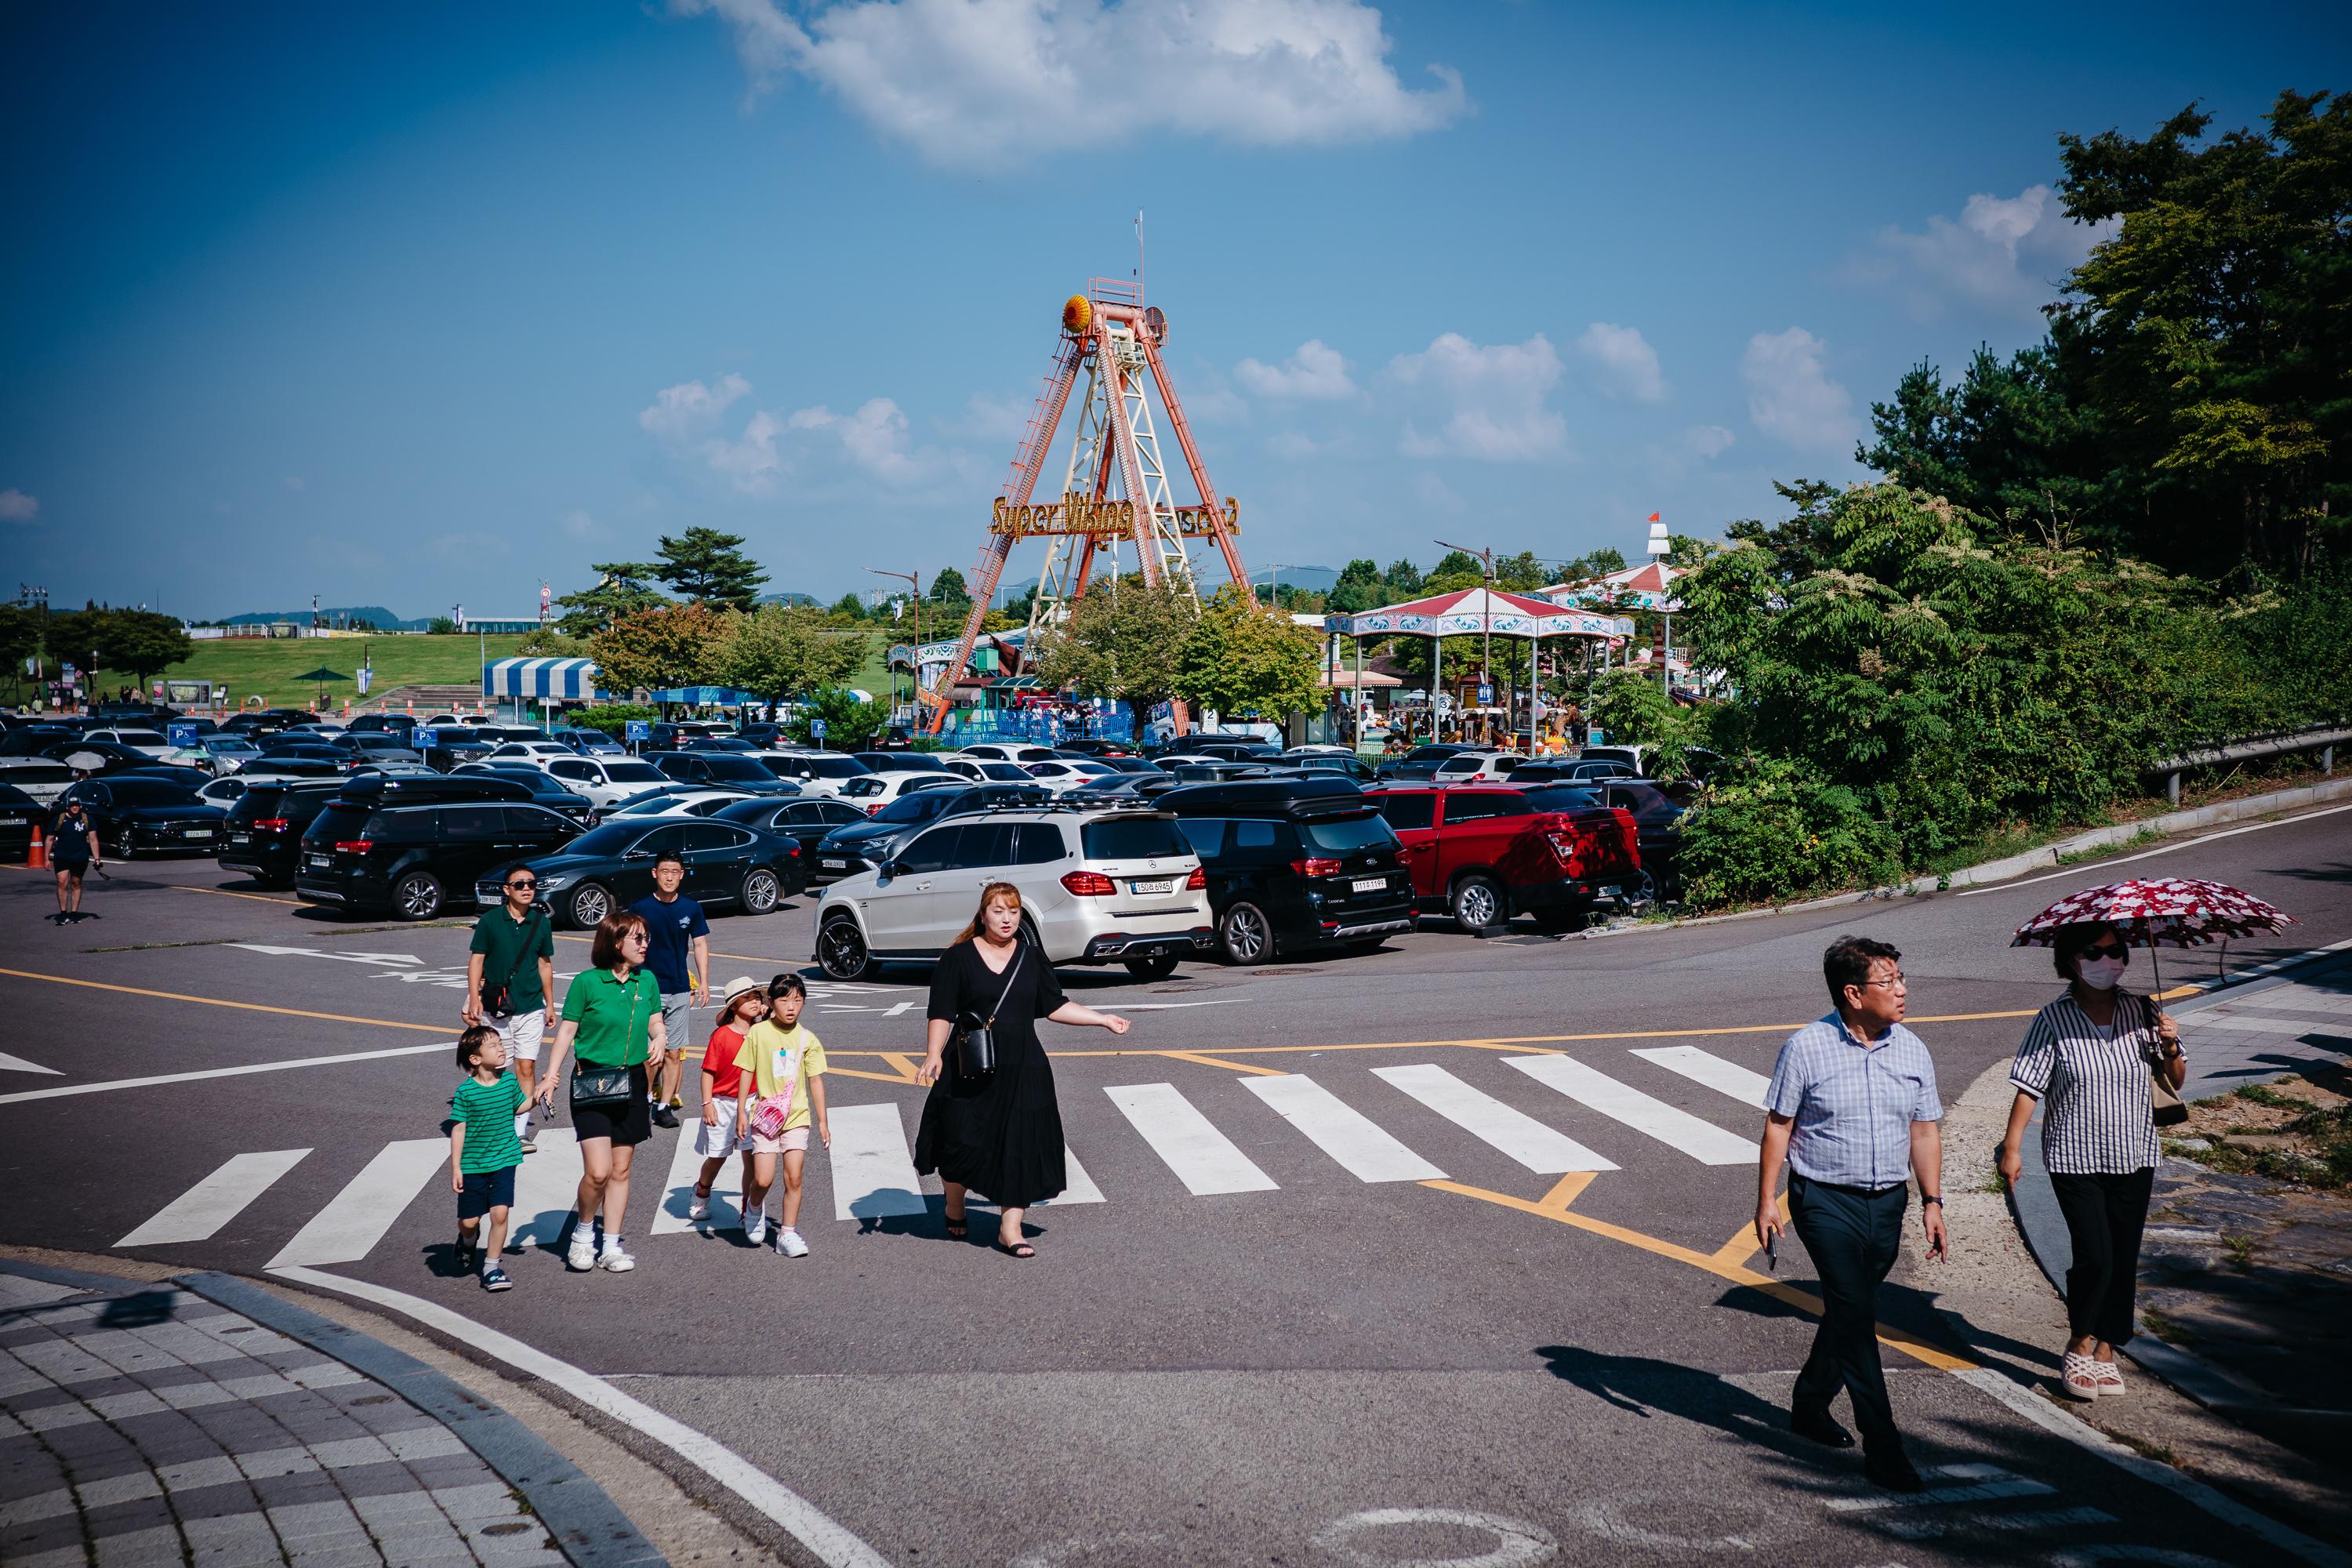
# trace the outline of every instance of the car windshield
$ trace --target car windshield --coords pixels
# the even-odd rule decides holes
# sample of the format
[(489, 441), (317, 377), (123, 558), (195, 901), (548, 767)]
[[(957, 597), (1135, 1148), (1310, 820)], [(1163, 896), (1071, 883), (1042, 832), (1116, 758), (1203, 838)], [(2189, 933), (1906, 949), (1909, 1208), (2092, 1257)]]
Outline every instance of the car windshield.
[(633, 846), (647, 831), (645, 824), (612, 822), (597, 827), (570, 841), (563, 848), (564, 854), (594, 857), (613, 857), (620, 855)]
[(806, 766), (813, 776), (832, 779), (848, 779), (862, 776), (870, 771), (854, 758), (836, 756), (808, 759)]
[(615, 762), (605, 765), (607, 779), (615, 784), (658, 784), (666, 782), (667, 776), (651, 764), (639, 762)]
[(742, 782), (768, 782), (774, 776), (756, 760), (746, 756), (723, 752), (699, 752), (708, 776), (714, 779)]
[(259, 749), (249, 742), (231, 739), (212, 739), (205, 742), (205, 750), (218, 753), (257, 753)]
[(480, 741), (483, 737), (477, 731), (453, 726), (442, 726), (432, 731), (433, 741), (439, 744), (469, 743)]
[(1399, 843), (1386, 820), (1374, 812), (1360, 816), (1304, 822), (1299, 825), (1300, 833), (1312, 847), (1335, 854), (1392, 847)]
[(193, 799), (192, 792), (184, 785), (166, 780), (121, 778), (108, 784), (115, 805), (119, 806), (140, 807), (189, 804)]
[(930, 789), (905, 795), (875, 815), (873, 820), (881, 822), (909, 823), (927, 821), (943, 813), (950, 803), (958, 798), (961, 792), (952, 790)]
[(1084, 825), (1081, 835), (1083, 857), (1091, 860), (1109, 860), (1181, 857), (1191, 853), (1189, 844), (1171, 818), (1138, 816), (1108, 818)]
[(844, 787), (842, 792), (845, 797), (862, 798), (884, 793), (889, 787), (878, 777), (862, 776), (851, 779)]
[(135, 747), (162, 746), (166, 744), (165, 737), (162, 734), (152, 731), (132, 729), (121, 729), (114, 731), (114, 737), (119, 743)]
[(1591, 789), (1563, 784), (1538, 786), (1526, 791), (1528, 799), (1541, 810), (1560, 812), (1599, 808), (1603, 803), (1601, 795)]

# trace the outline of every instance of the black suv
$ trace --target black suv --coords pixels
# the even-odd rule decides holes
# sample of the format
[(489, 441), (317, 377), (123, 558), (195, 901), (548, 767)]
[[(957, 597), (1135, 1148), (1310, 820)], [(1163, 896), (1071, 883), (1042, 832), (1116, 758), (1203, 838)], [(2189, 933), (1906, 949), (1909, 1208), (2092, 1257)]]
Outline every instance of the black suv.
[(427, 920), (440, 913), (453, 894), (461, 904), (483, 870), (505, 861), (548, 853), (578, 837), (577, 824), (528, 800), (524, 785), (499, 778), (369, 774), (353, 779), (320, 811), (304, 836), (295, 887), (301, 899), (358, 912), (387, 912), (404, 920)]
[(1219, 944), (1227, 962), (1248, 964), (1277, 952), (1339, 944), (1374, 947), (1387, 936), (1413, 929), (1413, 889), (1398, 838), (1360, 789), (1346, 779), (1324, 776), (1292, 776), (1193, 785), (1170, 790), (1152, 802), (1156, 809), (1171, 811), (1204, 867)]
[[(765, 915), (806, 889), (806, 857), (791, 837), (725, 821), (648, 818), (624, 819), (605, 824), (550, 853), (540, 853), (522, 861), (537, 877), (540, 901), (562, 923), (591, 931), (614, 910), (624, 909), (652, 892), (654, 862), (660, 853), (678, 853), (686, 868), (685, 893), (714, 910), (733, 907), (749, 915)], [(476, 879), (474, 900), (485, 910), (499, 903), (509, 864), (487, 868)]]
[(301, 837), (320, 812), (344, 786), (341, 779), (262, 780), (250, 784), (227, 812), (218, 847), (216, 860), (223, 869), (243, 871), (266, 887), (282, 888), (293, 885), (299, 858)]
[(503, 741), (490, 739), (472, 729), (449, 725), (420, 726), (411, 735), (409, 748), (422, 754), (426, 766), (446, 773), (463, 763), (482, 761)]
[(723, 751), (685, 750), (662, 752), (648, 758), (667, 776), (680, 783), (703, 787), (728, 789), (748, 794), (793, 795), (800, 793), (799, 784), (781, 779), (760, 761), (748, 755)]

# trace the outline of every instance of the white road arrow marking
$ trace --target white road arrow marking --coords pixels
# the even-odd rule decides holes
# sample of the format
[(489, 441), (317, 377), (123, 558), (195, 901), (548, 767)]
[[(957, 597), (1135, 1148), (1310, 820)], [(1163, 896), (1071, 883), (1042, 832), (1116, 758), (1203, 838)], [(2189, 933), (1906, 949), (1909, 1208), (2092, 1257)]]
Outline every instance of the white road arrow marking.
[(238, 942), (226, 945), (271, 956), (298, 956), (381, 966), (423, 965), (422, 958), (409, 954), (380, 952), (335, 952), (289, 946)]
[(52, 1076), (62, 1076), (58, 1069), (53, 1069), (15, 1056), (0, 1053), (0, 1070), (26, 1072)]

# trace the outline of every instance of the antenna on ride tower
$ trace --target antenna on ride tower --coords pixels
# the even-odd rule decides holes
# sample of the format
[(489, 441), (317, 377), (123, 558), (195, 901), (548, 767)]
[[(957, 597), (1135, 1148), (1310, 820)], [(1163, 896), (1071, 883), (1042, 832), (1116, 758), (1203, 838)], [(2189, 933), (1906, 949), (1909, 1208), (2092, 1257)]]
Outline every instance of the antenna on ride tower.
[(1145, 301), (1145, 247), (1144, 211), (1139, 207), (1134, 225), (1137, 235), (1139, 247), (1138, 287), (1137, 293), (1139, 305)]

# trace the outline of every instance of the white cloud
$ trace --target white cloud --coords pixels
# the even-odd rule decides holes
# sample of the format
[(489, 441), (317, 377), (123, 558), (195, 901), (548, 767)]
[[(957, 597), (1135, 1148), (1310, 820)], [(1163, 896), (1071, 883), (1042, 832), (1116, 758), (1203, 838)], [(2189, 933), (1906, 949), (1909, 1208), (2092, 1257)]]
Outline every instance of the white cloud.
[(839, 416), (822, 405), (793, 412), (787, 424), (791, 431), (824, 431), (838, 440), (841, 450), (855, 467), (893, 486), (916, 483), (930, 476), (938, 467), (935, 454), (911, 450), (908, 421), (893, 399), (877, 396), (864, 403), (852, 415)]
[(2094, 246), (2116, 232), (2114, 220), (2085, 226), (2068, 217), (2050, 186), (2037, 184), (2007, 199), (1985, 192), (1969, 196), (1957, 220), (1938, 214), (1930, 217), (1923, 233), (1909, 233), (1891, 225), (1874, 236), (1870, 251), (1850, 261), (1843, 272), (1850, 279), (1897, 290), (1918, 320), (1930, 319), (1957, 300), (2011, 314), (2031, 315), (2057, 295), (2065, 274), (2085, 258)]
[(1350, 437), (1343, 433), (1326, 440), (1318, 441), (1302, 432), (1291, 430), (1275, 433), (1265, 440), (1265, 448), (1269, 454), (1286, 461), (1297, 461), (1331, 455), (1349, 449), (1353, 444)]
[[(931, 163), (964, 168), (1003, 168), (1051, 151), (1097, 149), (1120, 139), (1168, 134), (1213, 136), (1250, 146), (1328, 145), (1399, 138), (1445, 126), (1469, 108), (1458, 72), (1433, 63), (1433, 88), (1412, 91), (1395, 75), (1380, 12), (1356, 0), (861, 0), (815, 5), (795, 18), (776, 0), (668, 0), (674, 16), (718, 15), (728, 26), (754, 93), (793, 73), (824, 87), (881, 133), (906, 143)], [(1104, 83), (1118, 83), (1115, 110), (1105, 108)]]
[(956, 416), (940, 421), (940, 427), (954, 436), (1009, 445), (1017, 441), (1025, 429), (1034, 405), (1013, 398), (976, 392), (968, 399), (964, 410)]
[(1424, 506), (1448, 515), (1458, 515), (1467, 510), (1467, 501), (1435, 474), (1423, 469), (1415, 475), (1412, 486), (1414, 497)]
[(1391, 378), (1423, 399), (1423, 410), (1439, 422), (1435, 435), (1426, 434), (1410, 416), (1402, 436), (1402, 451), (1412, 457), (1453, 456), (1496, 461), (1529, 460), (1567, 455), (1565, 419), (1546, 405), (1546, 398), (1563, 373), (1562, 362), (1546, 337), (1539, 333), (1518, 344), (1478, 345), (1455, 333), (1444, 333), (1422, 353), (1395, 357), (1387, 369)]
[(1250, 413), (1247, 402), (1223, 382), (1222, 377), (1212, 374), (1181, 396), (1188, 417), (1193, 424), (1236, 425), (1244, 421)]
[(586, 539), (601, 531), (599, 524), (590, 513), (581, 509), (574, 509), (565, 513), (560, 520), (561, 525), (568, 536), (574, 539)]
[(5, 490), (0, 490), (0, 521), (17, 523), (29, 523), (37, 518), (40, 509), (40, 503), (37, 498), (16, 488), (12, 487)]
[(1357, 392), (1342, 356), (1318, 340), (1309, 340), (1299, 347), (1283, 366), (1269, 366), (1255, 359), (1246, 359), (1235, 367), (1234, 375), (1245, 389), (1259, 396), (1272, 399), (1331, 400), (1349, 397)]
[(1688, 454), (1700, 458), (1712, 458), (1736, 443), (1736, 434), (1723, 426), (1708, 425), (1690, 426), (1680, 436), (1680, 444)]
[(299, 492), (307, 489), (306, 481), (299, 476), (288, 475), (282, 478), (281, 484), (288, 491)]
[(1577, 348), (1596, 368), (1596, 379), (1608, 396), (1655, 404), (1664, 400), (1667, 391), (1656, 353), (1636, 328), (1593, 321), (1577, 340)]
[(638, 423), (677, 458), (698, 459), (744, 494), (761, 494), (772, 489), (785, 463), (775, 443), (782, 426), (772, 413), (754, 409), (739, 436), (728, 437), (719, 429), (728, 408), (751, 393), (751, 384), (740, 374), (730, 374), (711, 386), (698, 380), (661, 389), (653, 404), (639, 413)]
[(751, 384), (740, 374), (730, 374), (713, 386), (696, 381), (674, 385), (658, 391), (655, 403), (638, 415), (639, 426), (667, 443), (686, 443), (714, 429), (727, 407), (751, 391)]
[(1740, 364), (1740, 376), (1747, 387), (1749, 417), (1760, 432), (1801, 451), (1832, 451), (1851, 447), (1859, 436), (1850, 393), (1825, 374), (1825, 343), (1802, 329), (1794, 326), (1779, 334), (1756, 334), (1748, 342)]

